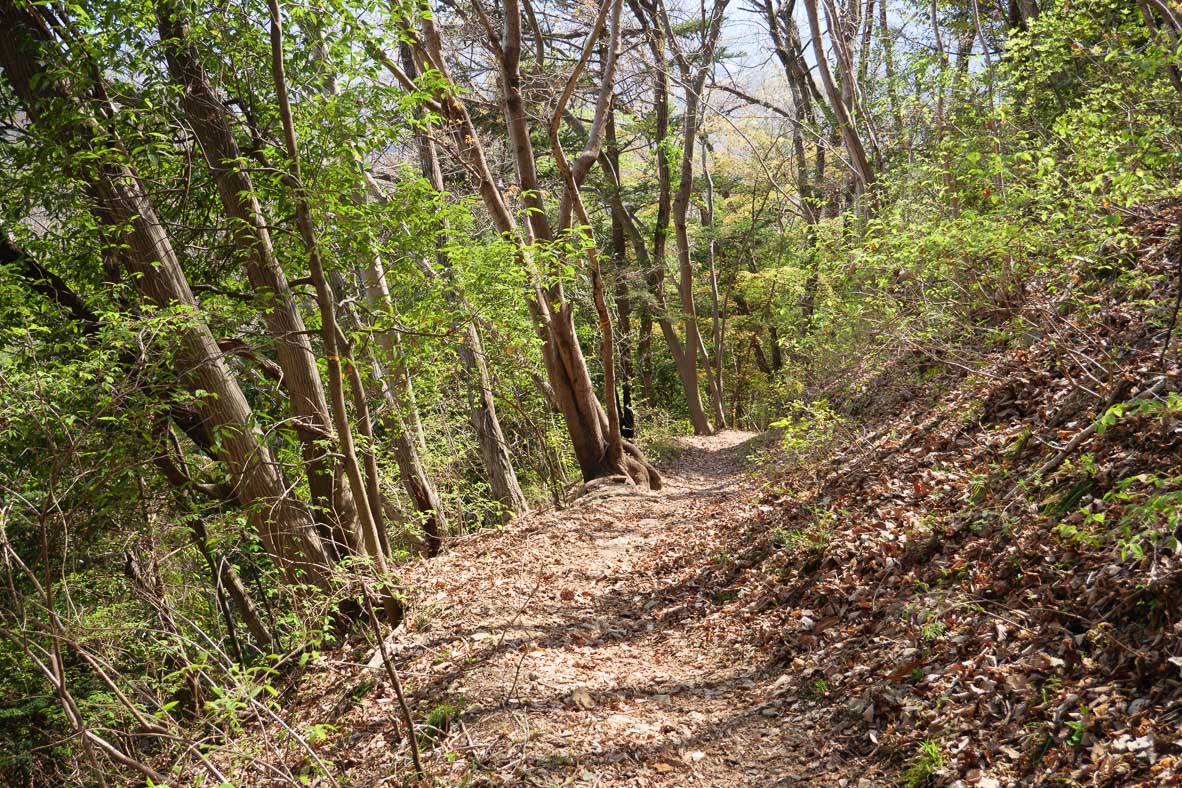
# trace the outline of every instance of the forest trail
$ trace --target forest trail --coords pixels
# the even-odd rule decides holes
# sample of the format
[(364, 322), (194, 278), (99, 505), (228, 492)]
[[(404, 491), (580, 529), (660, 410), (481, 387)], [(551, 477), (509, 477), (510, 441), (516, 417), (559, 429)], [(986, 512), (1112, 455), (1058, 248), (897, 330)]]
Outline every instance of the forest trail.
[[(752, 507), (753, 487), (743, 468), (742, 455), (753, 434), (729, 431), (713, 437), (683, 439), (684, 453), (664, 468), (666, 487), (659, 493), (624, 493), (620, 487), (597, 490), (563, 511), (531, 514), (497, 533), (482, 533), (458, 541), (442, 557), (413, 564), (405, 578), (413, 593), (409, 629), (395, 638), (399, 662), (421, 722), (445, 701), (457, 707), (460, 717), (425, 755), (432, 778), (445, 784), (489, 780), (494, 784), (707, 785), (775, 784), (818, 771), (795, 760), (809, 757), (798, 727), (778, 718), (773, 698), (777, 673), (764, 673), (759, 656), (738, 637), (726, 638), (726, 622), (710, 615), (720, 603), (715, 583), (695, 583), (702, 567), (724, 557), (710, 554), (738, 513)], [(390, 773), (392, 694), (385, 684), (336, 723), (347, 735), (339, 738), (352, 780), (369, 785)]]

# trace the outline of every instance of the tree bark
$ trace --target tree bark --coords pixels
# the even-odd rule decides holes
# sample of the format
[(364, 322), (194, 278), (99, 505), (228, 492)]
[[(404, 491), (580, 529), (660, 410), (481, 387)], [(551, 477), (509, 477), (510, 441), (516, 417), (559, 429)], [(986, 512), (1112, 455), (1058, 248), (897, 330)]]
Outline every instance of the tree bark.
[[(592, 233), (591, 222), (580, 193), (581, 182), (586, 176), (592, 163), (599, 158), (607, 120), (611, 112), (612, 85), (619, 47), (622, 0), (614, 0), (609, 4), (604, 4), (588, 37), (581, 59), (572, 72), (554, 111), (549, 128), (551, 146), (558, 169), (564, 181), (564, 188), (560, 206), (560, 221), (569, 224), (569, 213), (572, 209), (586, 233)], [(620, 415), (616, 393), (614, 349), (614, 328), (606, 302), (605, 289), (595, 241), (592, 236), (586, 248), (587, 267), (591, 278), (594, 303), (601, 333), (601, 359), (603, 364), (607, 422), (606, 448), (603, 463), (625, 471)], [(609, 15), (607, 50), (595, 114), (585, 146), (573, 165), (568, 162), (559, 139), (559, 131), (566, 105), (601, 33)]]
[[(441, 547), (448, 525), (445, 506), (421, 456), (428, 450), (405, 356), (396, 331), (391, 328), (373, 332), (379, 348), (368, 347), (366, 354), (385, 405), (380, 417), (393, 449), (401, 483), (419, 517), (419, 525), (424, 531), (427, 554), (434, 555)], [(381, 253), (364, 243), (363, 248), (364, 263), (357, 266), (367, 303), (375, 315), (394, 314)], [(384, 204), (388, 200), (357, 153), (352, 150), (347, 154), (358, 173), (359, 183), (350, 196), (357, 206), (373, 199)], [(335, 75), (324, 54), (321, 31), (316, 28), (312, 30), (314, 55), (321, 65), (322, 89), (330, 96), (339, 95)], [(375, 522), (381, 522), (384, 498), (378, 485), (367, 481), (370, 488), (370, 506), (379, 509), (374, 514)], [(346, 303), (341, 310), (343, 319), (354, 329), (362, 329), (363, 322), (352, 304)], [(333, 272), (330, 284), (338, 291), (345, 292), (347, 282), (339, 272)], [(384, 552), (389, 553), (389, 543), (385, 527), (377, 531)], [(372, 449), (364, 454), (367, 465), (374, 462)], [(366, 477), (377, 479), (376, 469)], [(354, 388), (361, 389), (362, 383), (358, 380)]]
[[(772, 37), (775, 52), (784, 69), (792, 98), (792, 144), (796, 167), (798, 199), (805, 228), (805, 236), (810, 268), (801, 301), (802, 331), (807, 334), (812, 329), (818, 279), (814, 252), (817, 239), (817, 224), (824, 215), (824, 180), (827, 156), (824, 139), (819, 132), (816, 105), (820, 103), (804, 54), (799, 28), (789, 9), (775, 7), (772, 0), (765, 0), (760, 6)], [(775, 326), (768, 320), (772, 352), (772, 365), (777, 372), (782, 366), (782, 350)], [(804, 143), (804, 132), (808, 128), (818, 135), (811, 166)], [(755, 268), (753, 256), (749, 262), (754, 273)], [(752, 212), (753, 229), (755, 219), (753, 203)]]
[(884, 70), (889, 111), (894, 123), (894, 130), (896, 134), (903, 135), (904, 125), (896, 80), (896, 72), (894, 58), (894, 38), (888, 25), (887, 8), (887, 0), (880, 0), (878, 5), (879, 27), (879, 36), (883, 52)]
[(851, 107), (847, 104), (834, 80), (829, 61), (824, 49), (824, 43), (821, 31), (817, 0), (804, 0), (808, 19), (813, 51), (821, 81), (835, 117), (848, 155), (856, 176), (856, 192), (861, 193), (875, 181), (875, 173), (871, 165), (864, 145), (853, 118)]
[[(376, 468), (367, 461), (368, 479), (363, 476), (358, 460), (345, 402), (343, 366), (348, 363), (352, 375), (355, 409), (363, 431), (370, 422), (368, 409), (349, 345), (339, 327), (336, 317), (337, 304), (323, 265), (319, 242), (302, 176), (298, 145), (286, 82), (281, 14), (278, 0), (268, 0), (270, 23), (271, 67), (276, 93), (296, 211), (296, 223), (307, 253), (311, 280), (316, 291), (322, 327), (321, 332), (327, 363), (333, 417), (344, 467), (356, 505), (364, 548), (380, 580), (386, 580), (387, 568), (380, 532), (383, 520), (380, 502), (370, 502), (370, 492), (376, 485)], [(400, 617), (401, 609), (390, 594), (383, 594), (384, 607), (392, 623)], [(365, 450), (372, 451), (372, 434), (362, 436), (369, 439)]]
[(624, 385), (631, 385), (635, 378), (632, 344), (632, 299), (628, 279), (627, 236), (623, 218), (616, 209), (617, 204), (622, 205), (618, 192), (618, 178), (620, 167), (620, 151), (614, 122), (615, 108), (614, 103), (607, 116), (605, 148), (601, 165), (608, 173), (609, 189), (618, 193), (609, 200), (611, 235), (611, 251), (615, 280), (615, 296), (620, 332), (619, 350), (622, 381)]
[[(566, 299), (560, 281), (547, 288), (541, 286), (529, 246), (534, 242), (553, 239), (545, 210), (531, 211), (524, 236), (495, 181), (466, 106), (454, 94), (438, 98), (450, 123), (459, 155), (478, 178), (480, 193), (498, 231), (516, 246), (519, 260), (534, 277), (530, 310), (543, 345), (542, 353), (548, 376), (564, 418), (583, 477), (586, 481), (620, 472), (608, 460), (607, 415), (596, 396), (574, 326), (573, 304)], [(536, 169), (516, 73), (520, 50), (520, 8), (511, 0), (505, 6), (505, 34), (502, 41), (491, 41), (506, 79), (506, 116), (514, 155), (519, 164), (518, 175), (523, 191), (537, 193)], [(659, 490), (661, 477), (634, 446), (624, 444), (627, 469), (634, 480)], [(446, 77), (450, 75), (441, 55), (441, 43), (432, 19), (421, 20), (423, 35), (420, 50), (423, 57)], [(518, 88), (516, 98), (512, 95), (515, 84)]]
[[(653, 233), (653, 248), (651, 265), (646, 266), (646, 279), (654, 306), (655, 316), (679, 374), (692, 427), (696, 434), (710, 434), (711, 426), (702, 404), (696, 365), (696, 347), (701, 341), (687, 333), (684, 346), (678, 336), (669, 315), (664, 292), (668, 235), (673, 203), (671, 169), (668, 152), (670, 122), (669, 113), (669, 67), (666, 54), (671, 35), (664, 14), (663, 7), (658, 0), (629, 0), (632, 8), (646, 34), (653, 60), (655, 130), (658, 195), (657, 212)], [(642, 337), (642, 347), (646, 371), (651, 369), (651, 321)], [(651, 370), (645, 387), (651, 404)], [(687, 84), (687, 96), (692, 93), (697, 96)]]
[(708, 355), (700, 332), (694, 297), (694, 275), (688, 231), (688, 212), (693, 186), (693, 162), (703, 106), (703, 96), (706, 80), (714, 65), (714, 56), (728, 0), (716, 0), (708, 19), (703, 19), (702, 40), (695, 69), (688, 58), (680, 50), (667, 12), (662, 2), (660, 20), (675, 56), (684, 90), (684, 111), (682, 119), (682, 151), (678, 187), (674, 194), (671, 208), (677, 249), (679, 277), (678, 288), (684, 320), (685, 345), (683, 377), (690, 400), (691, 417), (697, 434), (711, 434), (713, 430), (702, 409), (697, 362), (699, 349), (706, 358), (706, 366), (710, 367)]
[[(380, 383), (381, 394), (385, 404), (381, 417), (392, 447), (402, 485), (420, 519), (419, 524), (425, 535), (428, 555), (434, 555), (441, 549), (443, 537), (449, 527), (446, 512), (436, 486), (428, 473), (420, 451), (424, 443), (414, 436), (421, 433), (421, 427), (411, 426), (417, 422), (417, 407), (405, 396), (407, 387), (399, 382), (409, 382), (408, 374), (397, 360), (403, 352), (392, 329), (375, 332), (381, 354), (371, 353), (374, 378)], [(389, 313), (392, 309), (383, 263), (378, 253), (370, 253), (363, 273), (367, 303), (376, 314)], [(360, 321), (352, 308), (347, 308), (344, 315), (359, 327)], [(412, 422), (406, 421), (408, 412)]]
[(1010, 28), (1025, 30), (1031, 20), (1038, 16), (1039, 8), (1036, 0), (1009, 0), (1007, 19)]
[(714, 186), (708, 163), (708, 144), (704, 134), (701, 140), (702, 175), (706, 185), (701, 213), (701, 224), (704, 231), (708, 234), (706, 251), (711, 293), (712, 349), (714, 365), (712, 370), (709, 365), (710, 355), (705, 355), (710, 381), (711, 401), (715, 423), (720, 430), (727, 427), (723, 397), (723, 326), (721, 317), (717, 270), (716, 269), (714, 231)]

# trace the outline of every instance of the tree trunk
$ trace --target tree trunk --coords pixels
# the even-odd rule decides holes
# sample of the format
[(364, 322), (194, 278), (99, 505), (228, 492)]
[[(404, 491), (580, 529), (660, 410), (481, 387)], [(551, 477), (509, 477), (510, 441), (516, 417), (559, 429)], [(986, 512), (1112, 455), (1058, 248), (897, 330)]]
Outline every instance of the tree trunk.
[(879, 34), (884, 60), (884, 71), (889, 111), (894, 123), (894, 132), (900, 136), (904, 133), (904, 124), (898, 90), (894, 56), (894, 38), (888, 25), (887, 8), (887, 0), (880, 0), (878, 5), (879, 27)]
[[(1163, 12), (1163, 28), (1173, 50), (1177, 53), (1179, 46), (1179, 31), (1175, 26), (1178, 17)], [(1154, 34), (1158, 33), (1159, 27), (1153, 8), (1149, 5), (1149, 0), (1137, 0), (1138, 6), (1141, 11), (1144, 22), (1149, 31)], [(981, 27), (979, 10), (974, 0), (974, 18), (978, 33), (981, 39), (986, 58), (987, 69), (992, 78), (992, 64), (989, 57), (988, 43)], [(1175, 62), (1167, 63), (1167, 73), (1176, 92), (1182, 95), (1182, 76)], [(991, 79), (990, 84), (992, 108), (992, 96), (993, 84)]]
[[(366, 354), (385, 406), (380, 418), (393, 448), (401, 483), (418, 515), (428, 554), (433, 555), (440, 549), (447, 526), (446, 510), (422, 459), (427, 447), (410, 376), (398, 335), (393, 329), (372, 332), (379, 348), (368, 347)], [(364, 265), (358, 266), (368, 305), (374, 314), (394, 313), (381, 254), (364, 243)], [(358, 173), (360, 183), (350, 196), (358, 206), (369, 200), (388, 201), (356, 152), (350, 150), (349, 155)], [(322, 89), (330, 96), (339, 95), (335, 75), (324, 53), (320, 29), (313, 28), (314, 56), (321, 65)], [(376, 483), (371, 483), (370, 505), (375, 508), (374, 521), (381, 523), (384, 498)], [(352, 304), (346, 303), (342, 309), (342, 317), (352, 328), (360, 329), (363, 323)], [(346, 292), (347, 283), (341, 274), (334, 272), (330, 283), (337, 291)], [(384, 552), (390, 553), (386, 528), (379, 528), (378, 535)], [(373, 463), (372, 451), (366, 451), (366, 463)], [(376, 468), (366, 476), (377, 479)], [(362, 385), (359, 380), (355, 387), (360, 390)]]
[[(543, 345), (542, 353), (548, 376), (566, 424), (584, 480), (620, 473), (620, 468), (609, 461), (607, 416), (596, 396), (574, 326), (573, 304), (566, 299), (560, 282), (544, 289), (535, 279), (530, 310)], [(452, 133), (460, 156), (479, 178), (481, 196), (499, 232), (516, 246), (521, 263), (532, 273), (538, 274), (528, 248), (534, 242), (553, 238), (545, 211), (530, 212), (528, 234), (523, 236), (493, 176), (467, 108), (455, 95), (441, 96), (442, 107), (452, 124)], [(504, 43), (498, 43), (502, 73), (506, 75), (506, 111), (511, 147), (519, 164), (518, 175), (523, 191), (539, 194), (532, 148), (519, 91), (514, 99), (513, 89), (519, 82), (515, 63), (520, 54), (520, 24), (518, 3), (509, 0), (505, 7), (506, 31)], [(634, 480), (659, 490), (660, 476), (634, 446), (624, 444), (625, 469)], [(442, 57), (439, 36), (431, 19), (423, 18), (423, 56), (446, 77), (449, 73)]]
[[(195, 519), (192, 526), (194, 544), (209, 567), (219, 598), (224, 594), (228, 595), (235, 609), (254, 639), (257, 647), (267, 652), (272, 652), (278, 648), (274, 636), (263, 620), (253, 599), (243, 583), (235, 567), (225, 556), (215, 555), (209, 546), (204, 522), (199, 515), (194, 515)], [(232, 626), (232, 620), (227, 626)]]
[(1010, 28), (1025, 30), (1031, 20), (1037, 17), (1039, 12), (1037, 0), (1009, 0), (1007, 22)]
[(863, 191), (875, 181), (875, 174), (867, 155), (866, 149), (855, 125), (851, 108), (843, 98), (834, 79), (824, 47), (824, 40), (822, 36), (817, 5), (817, 0), (804, 0), (808, 18), (814, 56), (824, 89), (837, 122), (846, 150), (854, 169), (858, 194)]
[[(371, 501), (371, 491), (376, 488), (376, 468), (367, 457), (368, 479), (363, 476), (356, 452), (345, 401), (343, 365), (349, 364), (356, 414), (367, 442), (366, 450), (372, 453), (372, 434), (365, 434), (371, 419), (349, 345), (339, 328), (336, 317), (337, 304), (323, 265), (318, 239), (302, 177), (299, 150), (286, 83), (281, 16), (278, 0), (268, 0), (270, 22), (271, 68), (276, 93), (296, 211), (296, 223), (307, 253), (311, 280), (316, 292), (321, 320), (321, 332), (327, 363), (333, 417), (344, 467), (356, 505), (363, 545), (379, 579), (386, 580), (387, 569), (381, 534), (383, 516), (380, 501)], [(391, 594), (382, 594), (385, 610), (392, 623), (400, 617), (401, 609)]]
[(332, 465), (331, 422), (327, 401), (309, 336), (280, 263), (276, 257), (265, 217), (246, 169), (224, 104), (215, 95), (184, 17), (172, 0), (157, 0), (156, 15), (172, 81), (182, 88), (181, 101), (187, 120), (197, 138), (231, 224), (234, 241), (262, 307), (261, 314), (272, 339), (295, 420), (294, 425), (302, 447), (313, 506), (324, 511), (331, 526), (323, 530), (340, 556), (346, 554), (356, 541), (357, 514), (349, 489), (335, 485)]
[[(632, 348), (632, 300), (628, 283), (627, 238), (624, 219), (616, 209), (616, 204), (620, 202), (618, 193), (610, 202), (611, 248), (615, 279), (615, 298), (621, 337), (619, 343), (621, 374), (623, 385), (631, 385), (635, 378), (635, 372)], [(620, 161), (620, 151), (616, 133), (614, 119), (614, 106), (609, 112), (607, 121), (603, 165), (609, 172), (609, 189), (618, 192)]]
[[(611, 108), (612, 87), (620, 40), (620, 19), (623, 0), (616, 0), (603, 6), (588, 38), (581, 59), (572, 71), (551, 119), (549, 137), (556, 164), (565, 184), (560, 205), (560, 230), (569, 226), (571, 210), (579, 221), (584, 232), (591, 233), (591, 221), (581, 196), (580, 187), (592, 163), (598, 159)], [(603, 465), (625, 470), (620, 415), (616, 393), (614, 347), (614, 327), (607, 307), (604, 284), (594, 237), (586, 247), (587, 268), (591, 278), (594, 303), (601, 333), (601, 360), (603, 365), (607, 423)], [(559, 138), (559, 131), (565, 109), (609, 14), (607, 49), (594, 118), (583, 150), (572, 166), (568, 161)]]
[[(420, 452), (423, 443), (414, 436), (422, 429), (411, 425), (417, 423), (417, 409), (406, 395), (409, 378), (399, 359), (403, 354), (393, 330), (374, 331), (380, 353), (374, 353), (372, 359), (374, 378), (378, 380), (385, 406), (381, 417), (393, 449), (402, 485), (420, 518), (420, 526), (425, 534), (428, 554), (433, 556), (439, 550), (448, 527), (446, 512), (436, 486), (428, 473)], [(376, 315), (391, 312), (391, 301), (381, 256), (370, 251), (367, 265), (362, 272), (365, 283), (366, 298), (370, 308)], [(354, 309), (350, 308), (345, 312), (355, 324), (361, 325)]]
[[(772, 36), (776, 54), (784, 69), (792, 97), (792, 145), (796, 165), (798, 197), (805, 229), (805, 237), (810, 267), (801, 302), (804, 334), (810, 333), (813, 323), (816, 290), (819, 283), (814, 252), (817, 239), (817, 224), (824, 214), (823, 195), (826, 158), (823, 137), (813, 146), (814, 156), (811, 168), (804, 143), (803, 129), (816, 127), (817, 119), (814, 102), (814, 86), (804, 54), (799, 28), (794, 17), (786, 13), (777, 13), (770, 1), (760, 5)], [(782, 366), (782, 353), (779, 339), (769, 318), (773, 366), (776, 371)], [(758, 344), (755, 349), (760, 352), (756, 357), (758, 362), (763, 354)], [(753, 273), (756, 265), (752, 256), (750, 263)], [(752, 205), (752, 224), (754, 229), (755, 213)]]
[[(671, 169), (667, 148), (670, 131), (669, 106), (669, 77), (666, 50), (669, 33), (662, 18), (662, 8), (656, 1), (645, 5), (643, 0), (630, 0), (634, 12), (645, 30), (653, 58), (654, 104), (656, 139), (656, 161), (658, 180), (658, 202), (653, 234), (653, 252), (646, 279), (655, 307), (655, 316), (679, 374), (694, 434), (710, 434), (711, 426), (702, 404), (697, 371), (697, 347), (701, 340), (687, 331), (684, 346), (679, 338), (669, 316), (664, 291), (668, 232), (673, 209)], [(679, 292), (684, 309), (685, 298), (679, 281)], [(696, 326), (696, 317), (691, 321), (687, 313), (686, 324)], [(646, 340), (646, 358), (652, 352)], [(694, 92), (687, 85), (687, 95)], [(648, 386), (651, 390), (651, 372)]]
[(652, 348), (653, 326), (652, 307), (646, 300), (641, 309), (639, 333), (637, 344), (637, 355), (642, 398), (649, 407), (656, 407), (656, 397), (653, 382), (653, 369)]
[(685, 351), (682, 360), (682, 373), (696, 434), (712, 434), (713, 428), (704, 414), (698, 382), (697, 354), (700, 348), (709, 370), (709, 360), (699, 328), (694, 296), (694, 278), (688, 230), (688, 212), (693, 185), (693, 162), (703, 103), (702, 98), (706, 79), (713, 66), (715, 48), (720, 32), (723, 12), (728, 0), (716, 0), (709, 21), (702, 33), (702, 44), (695, 69), (689, 59), (679, 50), (670, 20), (662, 5), (661, 23), (675, 55), (685, 92), (682, 125), (682, 151), (679, 182), (671, 205), (677, 251), (679, 276), (678, 289), (684, 319)]
[[(527, 511), (528, 505), (515, 472), (497, 412), (489, 371), (485, 358), (480, 334), (472, 321), (464, 320), (464, 340), (457, 344), (457, 355), (468, 376), (472, 405), (469, 415), (480, 449), (481, 457), (493, 498), (501, 504), (507, 517)], [(445, 186), (435, 144), (427, 131), (417, 134), (421, 173), (436, 191), (443, 193)], [(436, 247), (436, 259), (445, 282), (445, 297), (457, 310), (461, 308), (461, 298), (454, 285), (454, 271), (440, 242)], [(404, 46), (402, 52), (404, 66), (412, 78), (418, 75), (418, 67), (410, 47)]]
[(480, 447), (482, 462), (486, 472), (492, 497), (502, 505), (506, 516), (524, 513), (528, 508), (528, 503), (522, 491), (513, 466), (508, 445), (497, 413), (489, 369), (484, 356), (483, 343), (475, 325), (469, 322), (466, 328), (465, 341), (459, 343), (457, 350), (461, 365), (468, 375), (473, 401), (469, 416)]
[(702, 172), (706, 187), (701, 214), (701, 224), (707, 236), (707, 262), (710, 279), (712, 318), (712, 349), (714, 364), (713, 369), (709, 368), (710, 354), (704, 354), (710, 378), (711, 401), (716, 426), (720, 429), (727, 427), (723, 395), (723, 336), (715, 255), (714, 228), (714, 186), (708, 163), (707, 152), (708, 142), (703, 134), (701, 141)]

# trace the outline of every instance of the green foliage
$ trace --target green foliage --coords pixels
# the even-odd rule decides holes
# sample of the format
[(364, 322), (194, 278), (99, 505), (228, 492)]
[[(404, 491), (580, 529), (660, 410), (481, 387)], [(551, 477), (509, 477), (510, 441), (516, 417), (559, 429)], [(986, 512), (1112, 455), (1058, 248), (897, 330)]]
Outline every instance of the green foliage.
[(947, 630), (946, 626), (943, 621), (936, 618), (931, 618), (923, 623), (921, 634), (924, 641), (930, 643), (938, 640), (942, 638)]
[[(1099, 501), (1093, 500), (1082, 508), (1077, 508), (1081, 499), (1096, 488), (1095, 478), (1100, 472), (1094, 459), (1085, 453), (1077, 463), (1087, 475), (1071, 487), (1048, 510), (1049, 515), (1062, 518), (1055, 527), (1061, 536), (1094, 546), (1114, 544), (1122, 560), (1141, 561), (1150, 552), (1162, 548), (1175, 551), (1182, 547), (1177, 536), (1182, 528), (1182, 478), (1151, 472), (1144, 472), (1116, 480)], [(1182, 412), (1182, 395), (1171, 391), (1164, 400), (1148, 399), (1127, 401), (1110, 406), (1097, 420), (1097, 433), (1101, 435), (1126, 423), (1154, 425), (1163, 430), (1169, 430)]]
[(944, 759), (939, 743), (931, 739), (927, 739), (921, 743), (919, 752), (900, 776), (900, 785), (906, 788), (920, 788), (932, 784), (935, 774), (944, 766)]
[(770, 425), (773, 429), (779, 430), (781, 436), (780, 447), (783, 461), (791, 465), (804, 465), (829, 448), (843, 434), (844, 420), (825, 400), (811, 402), (795, 401), (788, 404), (786, 416)]
[[(1174, 56), (1164, 35), (1149, 36), (1136, 5), (1118, 0), (1050, 3), (1025, 33), (1015, 32), (1006, 41), (1006, 55), (992, 72), (963, 74), (957, 93), (968, 98), (947, 105), (949, 133), (929, 139), (889, 169), (874, 187), (872, 216), (860, 226), (847, 215), (820, 222), (810, 255), (800, 255), (801, 240), (784, 236), (760, 244), (765, 256), (774, 262), (740, 278), (748, 298), (770, 297), (781, 334), (792, 337), (792, 355), (801, 369), (788, 373), (808, 387), (848, 370), (852, 357), (872, 366), (878, 362), (864, 352), (870, 348), (940, 348), (1004, 346), (1028, 340), (1029, 328), (1012, 319), (1033, 280), (1059, 290), (1071, 287), (1064, 274), (1080, 259), (1100, 261), (1121, 244), (1121, 208), (1176, 191), (1175, 169), (1182, 163), (1176, 115), (1177, 96), (1165, 73)], [(815, 277), (815, 312), (805, 321), (800, 308), (809, 274)], [(856, 380), (869, 380), (874, 366), (862, 368)], [(920, 61), (914, 67), (932, 69), (933, 63)]]
[(648, 457), (658, 463), (670, 463), (675, 461), (685, 452), (685, 447), (679, 438), (692, 433), (692, 428), (688, 419), (675, 417), (670, 414), (666, 410), (643, 407), (637, 408), (637, 420), (639, 427), (639, 435), (637, 443)]
[(459, 720), (461, 716), (461, 710), (456, 706), (449, 703), (443, 703), (432, 708), (423, 720), (418, 733), (420, 748), (432, 748), (450, 731), (452, 724)]
[(813, 522), (805, 528), (795, 529), (775, 528), (772, 533), (775, 544), (782, 549), (809, 552), (823, 552), (831, 541), (833, 529), (837, 521), (837, 514), (816, 506)]

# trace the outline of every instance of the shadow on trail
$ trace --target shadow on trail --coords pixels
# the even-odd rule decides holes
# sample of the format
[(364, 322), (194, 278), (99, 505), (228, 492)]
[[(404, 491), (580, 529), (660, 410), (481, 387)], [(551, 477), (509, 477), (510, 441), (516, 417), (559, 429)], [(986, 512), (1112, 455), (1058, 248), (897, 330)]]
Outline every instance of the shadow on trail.
[[(575, 766), (603, 767), (660, 762), (690, 769), (675, 751), (711, 750), (710, 759), (727, 770), (785, 760), (809, 748), (789, 744), (798, 734), (779, 730), (767, 686), (778, 674), (771, 659), (735, 658), (713, 641), (711, 617), (735, 599), (732, 589), (776, 548), (767, 538), (719, 551), (718, 540), (695, 529), (742, 528), (736, 507), (751, 499), (742, 483), (748, 454), (759, 446), (760, 437), (732, 433), (708, 438), (686, 438), (684, 454), (663, 470), (669, 483), (658, 495), (590, 495), (568, 510), (536, 516), (509, 532), (491, 534), (421, 566), (427, 572), (463, 571), (452, 582), (433, 585), (445, 608), (438, 623), (401, 645), (401, 659), (417, 662), (417, 670), (407, 667), (408, 689), (419, 709), (449, 701), (461, 704), (464, 736), (475, 735), (480, 744), (470, 755), (478, 769), (492, 768), (513, 783), (533, 775), (546, 785)], [(590, 708), (572, 694), (578, 687), (595, 696)], [(740, 740), (761, 742), (759, 753), (745, 752)], [(520, 722), (523, 741), (508, 736)]]
[[(604, 574), (576, 570), (567, 581), (586, 580), (611, 585), (594, 589), (594, 597), (576, 606), (545, 594), (526, 603), (530, 593), (529, 582), (520, 584), (521, 610), (504, 610), (498, 620), (462, 629), (444, 629), (411, 647), (415, 652), (437, 652), (455, 643), (469, 644), (479, 639), (483, 642), (465, 654), (463, 664), (431, 676), (428, 682), (415, 684), (414, 694), (422, 699), (446, 695), (449, 687), (466, 675), (508, 654), (518, 655), (523, 650), (587, 648), (596, 649), (626, 643), (661, 640), (671, 632), (689, 629), (729, 601), (725, 591), (737, 583), (745, 569), (759, 564), (774, 547), (761, 540), (722, 561), (711, 561), (718, 557), (680, 551), (658, 569), (606, 568)], [(564, 534), (580, 543), (597, 544), (644, 533), (633, 524), (613, 519), (616, 500), (597, 502), (579, 514), (582, 525)], [(677, 492), (664, 496), (665, 500), (724, 498), (725, 481), (710, 488)], [(701, 570), (673, 582), (668, 581), (693, 566), (703, 566)], [(711, 455), (735, 455), (736, 446), (705, 453)], [(671, 521), (669, 515), (645, 511), (641, 515)], [(730, 460), (727, 475), (732, 477), (739, 468)], [(676, 469), (684, 475), (685, 464)], [(681, 523), (693, 520), (682, 516)]]

